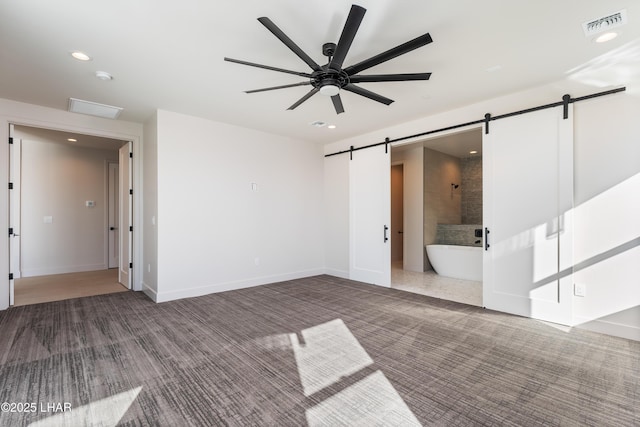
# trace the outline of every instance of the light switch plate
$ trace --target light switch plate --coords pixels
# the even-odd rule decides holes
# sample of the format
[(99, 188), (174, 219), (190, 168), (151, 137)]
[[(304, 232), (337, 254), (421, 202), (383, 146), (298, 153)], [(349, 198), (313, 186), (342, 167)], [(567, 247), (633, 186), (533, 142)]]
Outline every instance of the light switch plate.
[(586, 296), (586, 285), (584, 284), (580, 284), (576, 283), (575, 285), (574, 283), (574, 294), (575, 296), (584, 297)]

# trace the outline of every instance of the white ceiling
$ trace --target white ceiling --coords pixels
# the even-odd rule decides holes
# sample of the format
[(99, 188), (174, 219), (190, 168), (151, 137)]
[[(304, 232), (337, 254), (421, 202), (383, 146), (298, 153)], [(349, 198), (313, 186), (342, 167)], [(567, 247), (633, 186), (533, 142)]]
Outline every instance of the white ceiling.
[[(309, 90), (309, 86), (245, 95), (244, 90), (288, 84), (305, 80), (297, 76), (225, 62), (224, 56), (304, 72), (310, 71), (306, 65), (255, 19), (266, 15), (318, 63), (325, 63), (320, 47), (326, 42), (337, 42), (350, 7), (349, 1), (251, 0), (113, 0), (106, 2), (82, 0), (0, 0), (0, 97), (66, 110), (71, 97), (125, 108), (119, 120), (143, 122), (158, 108), (230, 123), (305, 140), (327, 143), (519, 90), (566, 79), (575, 84), (574, 96), (591, 93), (638, 77), (638, 53), (640, 49), (640, 0), (362, 0), (357, 3), (368, 10), (343, 65), (351, 65), (428, 32), (435, 42), (366, 71), (362, 74), (433, 72), (430, 81), (360, 84), (366, 88), (395, 100), (389, 107), (348, 92), (341, 95), (346, 112), (337, 116), (329, 99), (318, 94), (293, 111), (286, 109)], [(617, 39), (598, 45), (584, 38), (582, 23), (626, 8), (629, 22)], [(606, 71), (602, 61), (628, 64), (632, 74)], [(70, 57), (72, 50), (82, 50), (93, 57), (92, 61), (82, 63)], [(115, 77), (113, 81), (97, 80), (95, 71), (107, 71)], [(334, 129), (312, 127), (308, 124), (318, 120), (338, 126)], [(592, 70), (601, 71), (595, 78)]]

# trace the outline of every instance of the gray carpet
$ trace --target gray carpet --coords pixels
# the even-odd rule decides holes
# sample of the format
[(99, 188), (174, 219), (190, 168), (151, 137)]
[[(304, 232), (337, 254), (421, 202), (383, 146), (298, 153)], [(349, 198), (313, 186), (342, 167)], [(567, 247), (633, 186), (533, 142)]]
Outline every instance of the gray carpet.
[(487, 425), (550, 426), (640, 426), (640, 343), (578, 330), (567, 333), (543, 323), (424, 296), (321, 276), (154, 305), (142, 294), (129, 292), (13, 308), (0, 313), (0, 402), (4, 402), (0, 419), (1, 426), (91, 425), (244, 426), (430, 425), (445, 426)]

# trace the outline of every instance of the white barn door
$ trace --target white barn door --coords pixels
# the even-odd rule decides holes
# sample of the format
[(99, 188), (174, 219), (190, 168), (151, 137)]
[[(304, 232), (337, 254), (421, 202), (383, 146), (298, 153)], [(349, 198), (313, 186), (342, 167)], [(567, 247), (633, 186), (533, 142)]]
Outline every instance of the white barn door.
[(483, 137), (484, 220), (486, 241), (489, 245), (484, 252), (483, 304), (487, 308), (566, 325), (572, 323), (572, 300), (573, 290), (572, 277), (573, 139), (572, 109), (569, 107), (569, 118), (563, 119), (563, 107), (557, 107), (490, 122), (490, 132)]
[(353, 152), (353, 157), (349, 164), (350, 202), (349, 208), (350, 216), (350, 279), (387, 287), (391, 286), (390, 211), (390, 155), (382, 144), (381, 146), (364, 149)]

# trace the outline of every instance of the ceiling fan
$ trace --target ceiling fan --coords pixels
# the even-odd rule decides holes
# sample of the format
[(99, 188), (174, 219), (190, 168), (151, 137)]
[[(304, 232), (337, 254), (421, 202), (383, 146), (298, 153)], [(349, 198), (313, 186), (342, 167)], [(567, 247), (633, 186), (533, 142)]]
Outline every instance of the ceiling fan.
[(311, 85), (312, 89), (287, 109), (293, 110), (318, 92), (326, 96), (330, 96), (337, 114), (343, 113), (344, 109), (340, 95), (340, 90), (345, 90), (387, 105), (391, 104), (393, 100), (355, 85), (357, 83), (429, 80), (431, 73), (380, 74), (376, 75), (359, 75), (360, 72), (426, 45), (432, 42), (432, 37), (428, 33), (353, 65), (343, 68), (343, 63), (354, 39), (366, 11), (363, 7), (356, 5), (352, 6), (338, 43), (325, 43), (322, 47), (322, 53), (328, 57), (328, 63), (321, 66), (310, 57), (267, 17), (258, 18), (259, 22), (263, 25), (312, 69), (311, 73), (300, 72), (224, 57), (225, 61), (291, 74), (309, 79), (298, 83), (258, 89), (246, 91), (246, 93), (254, 93), (300, 86)]

